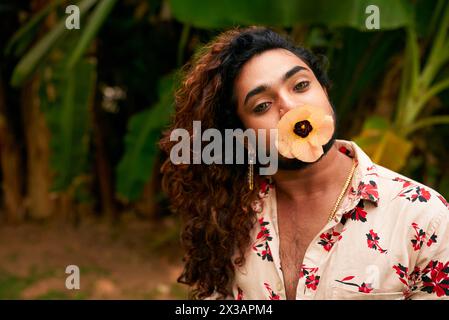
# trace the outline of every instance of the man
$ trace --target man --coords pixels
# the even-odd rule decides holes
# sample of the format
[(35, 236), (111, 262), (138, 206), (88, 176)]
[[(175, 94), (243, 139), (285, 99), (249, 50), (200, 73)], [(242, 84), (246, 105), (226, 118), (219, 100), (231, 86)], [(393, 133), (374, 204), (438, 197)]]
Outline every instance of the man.
[[(244, 172), (240, 166), (176, 166), (167, 160), (163, 168), (165, 189), (174, 200), (173, 206), (184, 218), (183, 242), (186, 249), (186, 266), (179, 280), (195, 288), (194, 296), (198, 298), (271, 299), (433, 299), (449, 297), (449, 214), (447, 202), (435, 191), (421, 184), (373, 163), (354, 142), (335, 139), (336, 131), (332, 138), (322, 146), (323, 153), (316, 161), (308, 162), (279, 156), (279, 170), (267, 180), (256, 176), (258, 199), (251, 198), (251, 188), (234, 188), (243, 181)], [(183, 84), (177, 94), (175, 119), (172, 128), (188, 127), (191, 120), (199, 120), (211, 127), (224, 128), (276, 129), (281, 118), (290, 111), (305, 106), (312, 106), (332, 115), (335, 122), (337, 117), (328, 97), (329, 82), (319, 60), (306, 50), (298, 47), (271, 30), (262, 27), (225, 32), (201, 52), (185, 75)], [(160, 144), (167, 152), (171, 146), (167, 133)]]

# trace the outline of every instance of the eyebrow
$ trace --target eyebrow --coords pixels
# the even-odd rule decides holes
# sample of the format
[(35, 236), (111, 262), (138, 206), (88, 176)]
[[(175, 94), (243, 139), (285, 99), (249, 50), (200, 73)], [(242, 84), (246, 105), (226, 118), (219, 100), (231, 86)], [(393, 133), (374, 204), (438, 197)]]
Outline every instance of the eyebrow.
[(300, 66), (296, 66), (294, 67), (288, 71), (287, 71), (283, 77), (283, 81), (285, 81), (287, 80), (295, 74), (299, 72), (300, 71), (304, 70), (308, 70), (307, 68)]
[[(249, 99), (254, 96), (267, 90), (269, 86), (265, 85), (261, 85), (249, 91), (246, 96), (244, 101), (244, 105), (246, 105)], [(307, 68), (300, 66), (296, 66), (286, 72), (282, 78), (283, 83), (284, 82), (300, 71), (304, 70), (309, 71)]]

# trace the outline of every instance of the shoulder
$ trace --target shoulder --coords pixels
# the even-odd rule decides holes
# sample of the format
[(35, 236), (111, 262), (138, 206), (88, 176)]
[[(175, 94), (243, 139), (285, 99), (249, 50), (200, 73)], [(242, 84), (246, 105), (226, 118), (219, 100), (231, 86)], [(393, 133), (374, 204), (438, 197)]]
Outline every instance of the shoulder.
[(378, 176), (378, 183), (379, 197), (383, 208), (388, 208), (388, 211), (392, 212), (416, 223), (419, 221), (423, 224), (427, 224), (429, 228), (435, 227), (434, 224), (438, 224), (444, 221), (449, 222), (449, 204), (443, 196), (435, 190), (430, 187), (384, 167), (376, 164)]

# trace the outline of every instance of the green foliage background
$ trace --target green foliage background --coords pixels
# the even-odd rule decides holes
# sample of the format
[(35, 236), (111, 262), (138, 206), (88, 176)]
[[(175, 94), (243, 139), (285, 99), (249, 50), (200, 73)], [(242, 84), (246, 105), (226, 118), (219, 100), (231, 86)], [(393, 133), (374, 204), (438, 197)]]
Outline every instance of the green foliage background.
[[(81, 30), (68, 30), (65, 26), (67, 0), (50, 1), (44, 5), (38, 0), (23, 5), (11, 0), (0, 5), (0, 15), (8, 17), (1, 32), (3, 46), (1, 67), (3, 84), (6, 89), (7, 111), (3, 116), (10, 123), (18, 144), (25, 143), (23, 136), (28, 124), (21, 122), (20, 95), (31, 80), (39, 83), (39, 105), (45, 116), (50, 133), (52, 192), (70, 194), (76, 202), (87, 201), (102, 210), (97, 187), (101, 182), (95, 163), (100, 149), (111, 169), (106, 180), (112, 191), (112, 200), (120, 208), (135, 208), (145, 195), (145, 188), (150, 184), (159, 185), (158, 167), (163, 157), (156, 144), (173, 111), (173, 91), (176, 86), (177, 72), (197, 49), (225, 29), (237, 26), (264, 25), (291, 36), (296, 42), (328, 57), (330, 76), (333, 82), (331, 97), (341, 119), (340, 138), (355, 139), (378, 163), (403, 173), (436, 189), (445, 196), (449, 197), (449, 92), (449, 1), (399, 0), (348, 0), (336, 1), (270, 0), (224, 1), (186, 0), (82, 0), (78, 2), (81, 12)], [(380, 30), (367, 30), (365, 23), (368, 5), (377, 5), (380, 13)], [(164, 197), (157, 187), (152, 189), (153, 202), (164, 203)], [(24, 164), (33, 160), (24, 155)]]

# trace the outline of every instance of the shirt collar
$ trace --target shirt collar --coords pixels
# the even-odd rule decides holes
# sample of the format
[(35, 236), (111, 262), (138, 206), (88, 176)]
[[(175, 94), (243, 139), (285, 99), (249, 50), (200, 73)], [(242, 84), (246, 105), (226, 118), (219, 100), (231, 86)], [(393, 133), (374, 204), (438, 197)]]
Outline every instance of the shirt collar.
[[(377, 207), (379, 203), (378, 178), (377, 167), (363, 150), (353, 141), (341, 140), (336, 139), (335, 144), (339, 151), (354, 159), (356, 163), (356, 167), (354, 173), (353, 178), (349, 187), (348, 196), (349, 202), (348, 200), (342, 211), (347, 211), (353, 209), (358, 204), (360, 200), (365, 200), (372, 203)], [(269, 191), (273, 186), (273, 180), (271, 176), (267, 176), (266, 179), (262, 179), (259, 191), (259, 198), (262, 199), (268, 196)]]
[(339, 150), (355, 160), (356, 162), (356, 167), (352, 181), (349, 189), (348, 196), (351, 201), (349, 202), (357, 204), (362, 199), (371, 202), (377, 207), (379, 203), (378, 176), (377, 167), (363, 150), (353, 141), (340, 140), (336, 140), (335, 144)]

